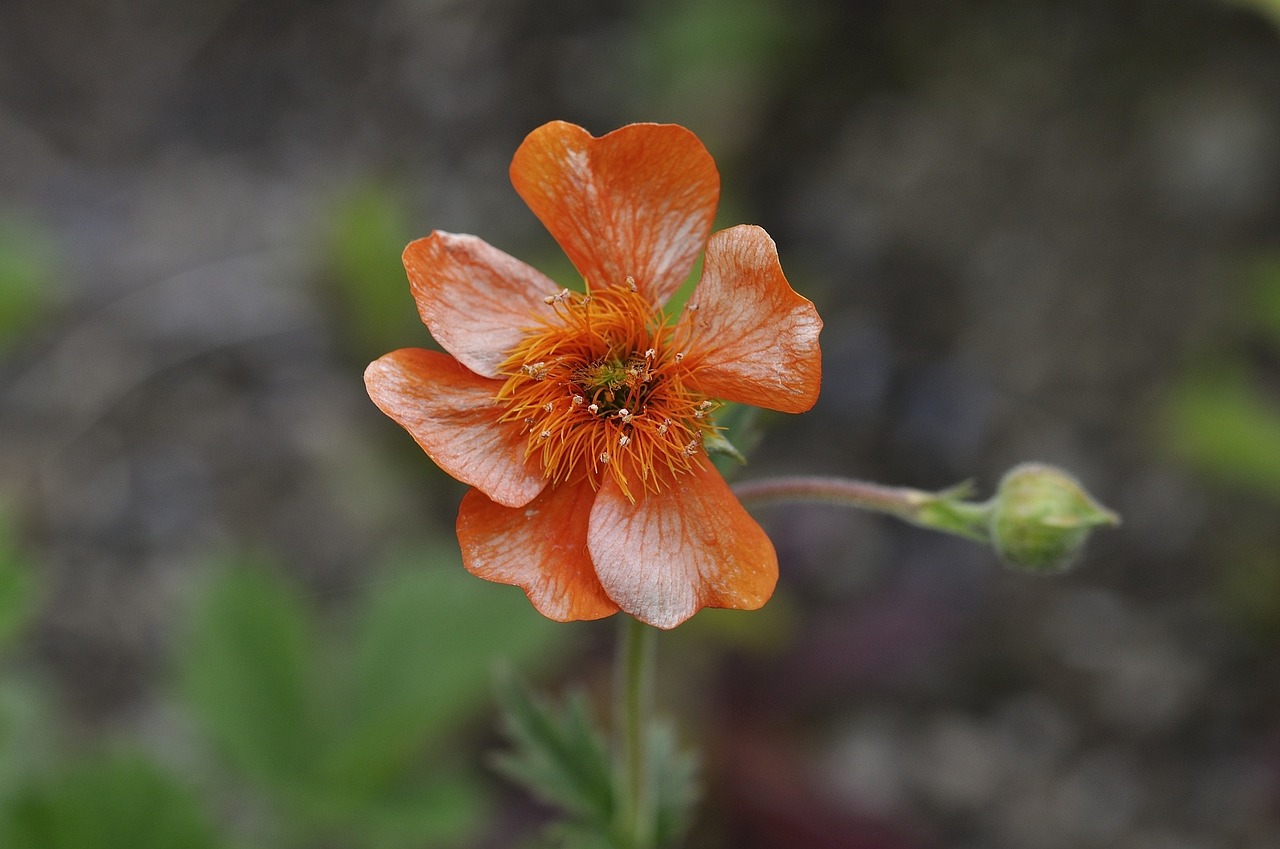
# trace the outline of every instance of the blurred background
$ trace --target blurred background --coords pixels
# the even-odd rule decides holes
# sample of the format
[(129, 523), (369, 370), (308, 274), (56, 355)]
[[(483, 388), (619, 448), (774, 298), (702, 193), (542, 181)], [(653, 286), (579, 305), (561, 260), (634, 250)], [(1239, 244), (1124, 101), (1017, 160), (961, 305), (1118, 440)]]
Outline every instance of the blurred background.
[(880, 0), (476, 0), (4, 0), (0, 5), (0, 846), (44, 849), (527, 847), (547, 811), (508, 788), (486, 764), (499, 739), (490, 684), (495, 657), (554, 692), (574, 681), (606, 694), (614, 622), (556, 625), (538, 619), (519, 592), (464, 575), (451, 529), (461, 491), (363, 393), (364, 364), (392, 348), (427, 344), (398, 261), (403, 244), (436, 228), (474, 234), (568, 282), (573, 270), (509, 186), (506, 165), (524, 134), (549, 119), (574, 120), (598, 135), (633, 120), (679, 121), (701, 136), (723, 172), (720, 226), (759, 222), (775, 237), (790, 280), (825, 316), (823, 398), (809, 415), (763, 419), (766, 435), (740, 476), (827, 472), (931, 489), (973, 478), (985, 494), (1016, 461), (1043, 460), (1071, 468), (1126, 524), (1096, 535), (1077, 571), (1057, 580), (1006, 573), (987, 549), (874, 517), (809, 506), (760, 512), (783, 560), (779, 593), (760, 614), (707, 612), (661, 640), (660, 703), (705, 757), (706, 798), (690, 846), (834, 849), (1278, 849), (1280, 841), (1280, 4), (1193, 0)]

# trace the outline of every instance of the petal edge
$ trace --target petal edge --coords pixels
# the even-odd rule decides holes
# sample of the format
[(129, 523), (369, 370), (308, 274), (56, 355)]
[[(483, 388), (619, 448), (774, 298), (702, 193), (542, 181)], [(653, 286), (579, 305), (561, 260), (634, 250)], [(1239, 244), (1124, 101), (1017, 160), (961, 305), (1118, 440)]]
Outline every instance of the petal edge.
[(586, 545), (588, 517), (595, 494), (588, 484), (549, 488), (521, 509), (496, 504), (475, 488), (465, 493), (458, 514), (457, 533), (466, 569), (482, 579), (521, 587), (539, 613), (558, 622), (597, 619), (616, 613), (619, 608), (605, 593), (595, 573)]
[(532, 466), (524, 461), (524, 438), (515, 425), (499, 423), (492, 402), (500, 382), (476, 375), (447, 355), (423, 349), (409, 348), (392, 352), (371, 363), (364, 373), (366, 388), (373, 402), (386, 414), (407, 430), (434, 462), (453, 477), (479, 489), (495, 501), (513, 507), (523, 506), (542, 492), (547, 480)]
[(708, 243), (702, 276), (680, 321), (691, 324), (693, 359), (698, 389), (714, 397), (790, 413), (806, 412), (818, 399), (821, 382), (821, 356), (818, 340), (823, 324), (813, 303), (793, 291), (783, 272), (774, 242), (760, 226), (742, 225), (715, 233)]
[(542, 273), (474, 236), (434, 231), (427, 237), (413, 241), (405, 248), (402, 258), (420, 316), (442, 347), (472, 371), (492, 379), (499, 376), (498, 367), (533, 323), (537, 311), (548, 309), (542, 298), (557, 291), (555, 284)]
[(509, 171), (515, 189), (556, 240), (591, 286), (622, 285), (629, 275), (657, 307), (665, 302), (686, 279), (710, 232), (719, 198), (720, 180), (714, 161), (696, 136), (684, 127), (668, 124), (631, 124), (597, 138), (576, 125), (556, 120), (533, 130), (517, 149)]
[(776, 553), (767, 535), (736, 499), (719, 473), (705, 458), (689, 473), (681, 476), (672, 488), (656, 494), (644, 493), (632, 504), (611, 478), (606, 478), (592, 507), (587, 542), (603, 589), (623, 611), (651, 625), (665, 629), (674, 628), (704, 607), (758, 609), (771, 597), (779, 575)]

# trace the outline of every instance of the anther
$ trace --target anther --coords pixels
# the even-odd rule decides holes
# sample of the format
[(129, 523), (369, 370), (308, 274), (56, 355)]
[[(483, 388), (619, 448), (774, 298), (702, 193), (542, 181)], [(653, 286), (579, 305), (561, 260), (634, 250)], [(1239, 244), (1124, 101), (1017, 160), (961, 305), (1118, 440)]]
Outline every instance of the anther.
[(644, 356), (646, 360), (652, 360), (656, 355), (656, 351), (654, 348), (650, 348), (645, 351)]
[(618, 444), (620, 447), (624, 447), (628, 445), (631, 441), (631, 437), (625, 434), (623, 434), (618, 437)]
[(674, 359), (677, 363), (683, 360), (685, 354), (682, 352), (676, 352)]
[(580, 406), (584, 404), (585, 400), (584, 396), (574, 394), (572, 397), (572, 402), (574, 406)]
[(590, 413), (594, 414), (598, 413), (599, 409), (598, 404), (592, 403), (587, 408)]
[(608, 451), (604, 452), (601, 452), (599, 456), (599, 462), (603, 464), (607, 464), (610, 460), (610, 455)]
[(658, 436), (663, 436), (667, 433), (669, 428), (673, 421), (669, 419), (665, 419), (662, 424), (658, 427), (657, 432)]
[(534, 380), (539, 381), (545, 378), (548, 372), (545, 361), (536, 363), (523, 365), (519, 371)]
[(634, 292), (639, 291), (634, 277), (627, 275), (625, 278), (625, 282), (629, 291)]
[(542, 439), (548, 439), (551, 435), (550, 431), (546, 430), (540, 431), (539, 437)]
[(548, 413), (554, 411), (554, 405), (550, 402), (543, 405), (543, 410)]
[(628, 424), (633, 420), (634, 416), (625, 407), (617, 411), (617, 416), (624, 424)]
[(564, 302), (570, 298), (571, 294), (570, 290), (566, 289), (563, 289), (555, 295), (551, 295), (544, 297), (544, 303), (549, 305)]
[(698, 303), (689, 303), (687, 306), (687, 310), (691, 312), (696, 311), (700, 308)]
[(689, 442), (684, 448), (683, 450), (686, 455), (691, 456), (697, 453), (699, 445), (699, 441), (695, 439)]

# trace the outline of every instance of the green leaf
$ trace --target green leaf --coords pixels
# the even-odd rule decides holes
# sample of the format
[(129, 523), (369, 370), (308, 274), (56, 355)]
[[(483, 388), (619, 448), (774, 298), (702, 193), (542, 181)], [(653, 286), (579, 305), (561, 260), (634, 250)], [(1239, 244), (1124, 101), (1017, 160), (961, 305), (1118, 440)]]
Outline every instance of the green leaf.
[(336, 741), (323, 770), (331, 781), (373, 794), (390, 785), (419, 759), (424, 749), (445, 739), (454, 727), (488, 705), (492, 669), (499, 660), (520, 666), (554, 659), (573, 629), (538, 616), (521, 591), (479, 580), (463, 570), (456, 554), (428, 551), (408, 556), (410, 562), (388, 569), (364, 603), (355, 640), (354, 675)]
[(5, 516), (0, 515), (0, 649), (5, 648), (34, 615), (37, 592), (36, 582), (13, 541), (13, 531)]
[(651, 726), (649, 734), (649, 758), (654, 777), (655, 801), (655, 845), (661, 847), (672, 846), (683, 837), (691, 823), (693, 811), (701, 795), (698, 778), (699, 772), (699, 760), (697, 754), (679, 747), (674, 727), (666, 723), (656, 723)]
[(1228, 482), (1257, 490), (1275, 499), (1280, 499), (1280, 406), (1250, 385), (1240, 370), (1223, 367), (1205, 369), (1185, 380), (1172, 397), (1167, 414), (1168, 438), (1174, 450), (1195, 466)]
[(387, 185), (371, 183), (357, 188), (336, 206), (328, 243), (333, 281), (344, 317), (343, 330), (362, 357), (373, 357), (413, 340), (423, 343), (427, 341), (413, 304), (401, 259), (402, 251), (413, 236), (403, 198)]
[(734, 403), (726, 403), (716, 412), (716, 424), (722, 429), (712, 437), (704, 438), (704, 446), (720, 471), (727, 477), (731, 477), (758, 445), (764, 434), (758, 423), (760, 408)]
[(296, 832), (307, 842), (377, 849), (416, 849), (423, 846), (454, 845), (472, 837), (488, 812), (485, 791), (474, 777), (461, 768), (435, 770), (429, 778), (373, 796), (354, 795), (337, 786), (304, 788), (293, 800), (288, 812), (293, 818)]
[(3, 845), (30, 849), (212, 849), (220, 844), (207, 818), (188, 789), (137, 754), (120, 754), (89, 759), (50, 779), (34, 783), (18, 796), (0, 827)]
[(24, 785), (37, 765), (47, 761), (53, 746), (54, 725), (49, 720), (51, 708), (40, 689), (23, 679), (13, 675), (0, 677), (0, 808)]
[(181, 672), (184, 689), (200, 722), (229, 760), (254, 778), (278, 787), (291, 787), (313, 776), (317, 742), (313, 704), (313, 617), (296, 592), (265, 563), (246, 559), (231, 565), (220, 574), (197, 606)]
[(506, 675), (499, 683), (499, 698), (504, 709), (503, 723), (512, 747), (495, 758), (496, 769), (543, 801), (561, 809), (588, 827), (586, 833), (606, 834), (614, 816), (615, 804), (611, 761), (604, 738), (591, 718), (585, 697), (581, 693), (572, 695), (561, 708), (535, 698), (523, 685)]
[(1280, 27), (1280, 0), (1229, 0), (1235, 4), (1249, 8), (1268, 18), (1274, 26)]
[[(1246, 320), (1262, 327), (1274, 341), (1280, 342), (1280, 255), (1257, 258), (1248, 272), (1252, 291), (1246, 308), (1248, 312)], [(1276, 8), (1280, 11), (1280, 0), (1275, 0)]]
[(558, 823), (550, 826), (536, 845), (548, 849), (620, 849), (613, 838), (601, 833), (599, 826), (595, 825), (588, 826), (576, 823)]
[(1237, 539), (1227, 548), (1221, 558), (1215, 595), (1219, 604), (1230, 620), (1262, 641), (1273, 643), (1280, 639), (1280, 565), (1273, 550), (1264, 544), (1258, 544), (1254, 538), (1248, 538), (1249, 544)]
[(0, 215), (0, 352), (23, 332), (31, 328), (50, 306), (56, 278), (54, 258), (56, 254), (51, 236), (33, 221), (13, 214)]
[(709, 455), (722, 455), (732, 459), (739, 464), (746, 464), (746, 459), (743, 455), (726, 437), (722, 432), (712, 431), (704, 435), (703, 441), (704, 447)]
[(382, 804), (367, 811), (361, 820), (362, 845), (377, 849), (396, 849), (458, 843), (475, 832), (479, 823), (484, 821), (487, 808), (484, 791), (478, 783), (456, 772), (441, 775), (416, 787), (410, 795), (385, 800)]

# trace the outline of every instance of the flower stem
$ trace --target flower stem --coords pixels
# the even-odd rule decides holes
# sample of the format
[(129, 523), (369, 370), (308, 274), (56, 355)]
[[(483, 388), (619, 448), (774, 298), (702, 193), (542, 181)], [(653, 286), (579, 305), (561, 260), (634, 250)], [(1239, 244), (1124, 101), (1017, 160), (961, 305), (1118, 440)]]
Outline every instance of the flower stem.
[(987, 503), (975, 503), (963, 500), (971, 494), (971, 486), (964, 484), (934, 493), (903, 487), (893, 487), (850, 479), (809, 476), (763, 479), (738, 483), (733, 488), (739, 500), (748, 505), (764, 506), (792, 502), (822, 503), (885, 513), (919, 526), (949, 533), (984, 542), (989, 541), (988, 519), (990, 507)]
[(623, 616), (618, 648), (615, 698), (617, 747), (619, 756), (617, 827), (620, 844), (627, 849), (651, 849), (654, 836), (654, 803), (649, 760), (648, 732), (652, 705), (656, 631), (638, 620)]

